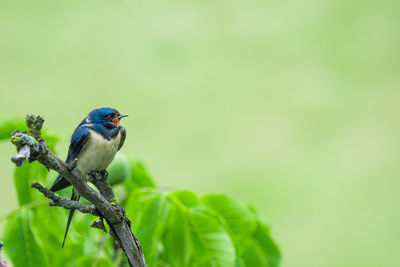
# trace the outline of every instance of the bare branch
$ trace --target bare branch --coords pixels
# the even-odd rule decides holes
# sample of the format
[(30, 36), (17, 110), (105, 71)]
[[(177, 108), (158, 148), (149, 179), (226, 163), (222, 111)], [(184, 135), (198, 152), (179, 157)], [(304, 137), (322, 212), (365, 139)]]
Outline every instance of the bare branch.
[(88, 206), (78, 201), (70, 200), (63, 198), (57, 194), (49, 190), (38, 182), (34, 180), (31, 184), (31, 187), (36, 189), (40, 191), (43, 195), (52, 200), (49, 204), (50, 206), (55, 207), (53, 206), (63, 207), (67, 209), (74, 209), (78, 210), (83, 213), (89, 213), (95, 216), (101, 216), (97, 210), (94, 205), (92, 205)]
[(36, 160), (48, 168), (54, 170), (62, 175), (68, 182), (72, 184), (79, 194), (95, 206), (87, 206), (81, 203), (68, 200), (62, 198), (36, 182), (32, 182), (31, 186), (37, 189), (52, 200), (50, 206), (61, 206), (68, 209), (77, 209), (84, 213), (90, 213), (104, 218), (110, 226), (110, 233), (124, 252), (130, 266), (143, 267), (147, 266), (139, 243), (132, 231), (129, 219), (126, 217), (124, 209), (117, 205), (115, 200), (113, 191), (106, 178), (102, 177), (93, 179), (93, 183), (98, 189), (100, 194), (86, 184), (84, 177), (74, 167), (74, 163), (70, 166), (53, 154), (46, 144), (41, 135), (41, 130), (44, 120), (39, 116), (27, 115), (26, 121), (29, 129), (28, 133), (15, 130), (12, 136), (12, 143), (17, 147), (18, 153), (12, 160), (19, 167), (28, 160), (31, 162)]

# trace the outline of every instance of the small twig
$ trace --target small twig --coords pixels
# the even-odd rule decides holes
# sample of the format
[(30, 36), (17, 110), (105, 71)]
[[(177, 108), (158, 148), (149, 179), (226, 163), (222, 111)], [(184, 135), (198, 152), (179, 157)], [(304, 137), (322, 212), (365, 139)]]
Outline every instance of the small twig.
[(36, 189), (40, 191), (43, 195), (52, 200), (49, 204), (50, 206), (55, 207), (53, 206), (63, 207), (67, 209), (74, 209), (78, 210), (83, 213), (89, 213), (95, 216), (101, 216), (93, 204), (88, 206), (78, 201), (70, 200), (63, 198), (62, 197), (43, 186), (38, 182), (37, 181), (33, 181), (32, 183), (31, 181), (31, 187)]
[(98, 263), (100, 252), (105, 246), (108, 239), (108, 236), (106, 236), (100, 240), (97, 246), (97, 248), (95, 252), (94, 259), (91, 265), (91, 267), (95, 267), (98, 266)]

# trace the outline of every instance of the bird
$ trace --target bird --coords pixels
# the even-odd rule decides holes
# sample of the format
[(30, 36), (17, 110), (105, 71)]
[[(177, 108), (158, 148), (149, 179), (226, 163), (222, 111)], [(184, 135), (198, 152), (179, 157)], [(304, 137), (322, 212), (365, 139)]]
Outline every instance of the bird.
[(11, 267), (11, 265), (7, 263), (4, 259), (2, 259), (1, 255), (1, 251), (4, 244), (1, 240), (0, 243), (0, 267)]
[[(112, 108), (103, 107), (91, 111), (76, 128), (71, 137), (69, 147), (68, 154), (65, 162), (68, 164), (74, 164), (86, 182), (86, 177), (90, 172), (94, 171), (106, 173), (106, 169), (113, 160), (117, 152), (123, 146), (126, 136), (126, 132), (125, 128), (119, 125), (121, 119), (128, 116), (120, 114), (118, 110)], [(55, 192), (66, 188), (71, 185), (60, 173), (49, 190)], [(72, 218), (76, 210), (72, 209), (69, 214), (63, 241), (62, 248), (64, 247), (66, 238)], [(79, 201), (81, 195), (73, 188), (72, 193), (71, 200)]]

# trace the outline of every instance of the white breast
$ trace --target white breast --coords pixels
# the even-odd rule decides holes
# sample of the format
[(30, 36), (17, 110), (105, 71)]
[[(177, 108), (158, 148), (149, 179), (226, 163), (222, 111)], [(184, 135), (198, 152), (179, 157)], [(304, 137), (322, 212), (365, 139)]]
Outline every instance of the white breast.
[(114, 158), (119, 146), (120, 142), (120, 132), (116, 137), (109, 140), (105, 139), (99, 134), (91, 130), (90, 132), (90, 136), (87, 142), (84, 146), (78, 157), (78, 165), (77, 167), (80, 172), (85, 175), (91, 171), (96, 171), (105, 170)]

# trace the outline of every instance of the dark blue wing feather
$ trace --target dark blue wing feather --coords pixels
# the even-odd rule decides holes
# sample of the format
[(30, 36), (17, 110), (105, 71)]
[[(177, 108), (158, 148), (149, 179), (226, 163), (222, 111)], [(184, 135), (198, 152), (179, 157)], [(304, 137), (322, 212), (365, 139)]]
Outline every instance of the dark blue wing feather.
[(68, 163), (72, 162), (79, 154), (82, 149), (89, 138), (90, 134), (90, 131), (88, 125), (80, 125), (74, 132), (71, 138), (70, 143), (68, 154), (66, 161)]
[(121, 135), (120, 142), (118, 149), (119, 150), (120, 150), (124, 143), (126, 136), (126, 129), (124, 127), (120, 126), (120, 131)]
[[(77, 157), (87, 141), (90, 135), (90, 131), (88, 125), (80, 125), (74, 132), (71, 138), (68, 154), (66, 161), (66, 163), (70, 163)], [(60, 175), (59, 175), (53, 184), (50, 188), (50, 191), (55, 192), (68, 187), (70, 184), (67, 180)]]

